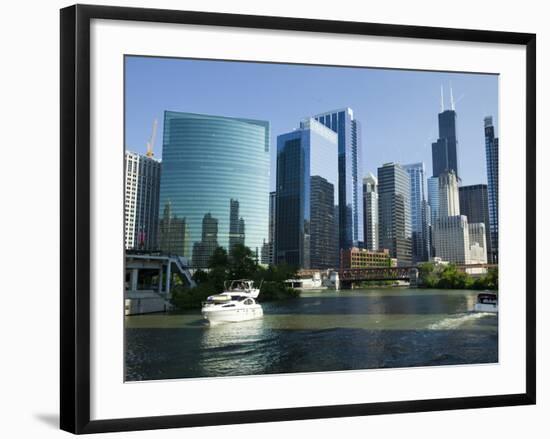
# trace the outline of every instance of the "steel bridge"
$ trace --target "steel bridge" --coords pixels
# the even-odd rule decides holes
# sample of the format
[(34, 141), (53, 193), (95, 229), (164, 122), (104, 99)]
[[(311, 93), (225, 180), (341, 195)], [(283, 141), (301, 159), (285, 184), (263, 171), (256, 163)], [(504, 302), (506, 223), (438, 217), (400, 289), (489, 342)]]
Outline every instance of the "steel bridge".
[[(376, 267), (366, 268), (344, 269), (338, 270), (339, 277), (341, 282), (350, 282), (367, 281), (371, 280), (375, 281), (390, 280), (397, 280), (410, 281), (412, 279), (416, 280), (418, 276), (418, 266), (397, 266), (395, 267)], [(497, 265), (491, 264), (455, 264), (455, 267), (460, 271), (466, 272), (464, 271), (475, 269), (488, 269), (497, 267)]]

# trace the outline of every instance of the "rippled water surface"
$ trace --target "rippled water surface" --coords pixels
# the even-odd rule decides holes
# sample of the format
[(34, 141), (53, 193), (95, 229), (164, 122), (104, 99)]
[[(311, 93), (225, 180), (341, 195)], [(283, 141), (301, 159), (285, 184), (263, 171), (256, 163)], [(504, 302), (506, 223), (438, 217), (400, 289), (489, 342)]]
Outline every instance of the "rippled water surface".
[(461, 290), (428, 290), (400, 288), (336, 291), (303, 292), (301, 298), (263, 304), (264, 317), (258, 320), (210, 326), (203, 321), (199, 312), (142, 315), (126, 317), (126, 380), (143, 380), (328, 371), (379, 368), (488, 363), (498, 362), (498, 315), (472, 312), (478, 292)]

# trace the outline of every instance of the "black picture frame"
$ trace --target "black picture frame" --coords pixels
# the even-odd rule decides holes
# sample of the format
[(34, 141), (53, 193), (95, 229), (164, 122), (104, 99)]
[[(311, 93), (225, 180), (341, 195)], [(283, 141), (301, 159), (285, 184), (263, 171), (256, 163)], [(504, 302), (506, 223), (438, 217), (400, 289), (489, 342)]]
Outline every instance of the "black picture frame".
[[(62, 429), (76, 434), (244, 423), (266, 422), (410, 412), (417, 412), (535, 404), (536, 398), (536, 281), (536, 83), (536, 34), (352, 22), (167, 10), (103, 6), (75, 5), (60, 10), (60, 71), (61, 99), (60, 122), (61, 211), (60, 332), (61, 347), (60, 352), (60, 425)], [(300, 31), (473, 42), (512, 44), (526, 46), (526, 190), (526, 276), (526, 358), (525, 393), (501, 395), (292, 408), (143, 417), (137, 418), (90, 420), (90, 148), (90, 23), (92, 19), (119, 20)]]

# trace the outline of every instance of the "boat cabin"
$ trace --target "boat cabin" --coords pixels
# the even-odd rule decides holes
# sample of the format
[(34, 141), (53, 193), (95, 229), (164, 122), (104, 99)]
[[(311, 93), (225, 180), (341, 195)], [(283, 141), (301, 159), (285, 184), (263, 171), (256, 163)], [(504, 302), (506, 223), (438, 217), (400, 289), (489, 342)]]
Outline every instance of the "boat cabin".
[(477, 299), (478, 303), (485, 304), (496, 304), (497, 302), (497, 294), (491, 293), (481, 293), (483, 294), (478, 294), (478, 298)]
[(230, 284), (228, 290), (233, 291), (233, 290), (242, 291), (250, 290), (254, 288), (254, 282), (251, 280), (243, 279), (239, 279), (241, 280), (232, 280)]

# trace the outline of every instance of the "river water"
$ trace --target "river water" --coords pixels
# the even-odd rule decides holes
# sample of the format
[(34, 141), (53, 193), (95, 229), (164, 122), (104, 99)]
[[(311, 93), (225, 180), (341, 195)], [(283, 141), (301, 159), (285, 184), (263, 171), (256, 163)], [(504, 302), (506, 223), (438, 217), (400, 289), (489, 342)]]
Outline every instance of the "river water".
[(126, 317), (126, 381), (146, 380), (329, 371), (403, 367), (490, 363), (498, 363), (498, 315), (472, 312), (479, 291), (394, 288), (303, 292), (300, 298), (262, 304), (265, 316), (258, 320), (209, 326), (202, 319), (199, 312), (156, 314)]

